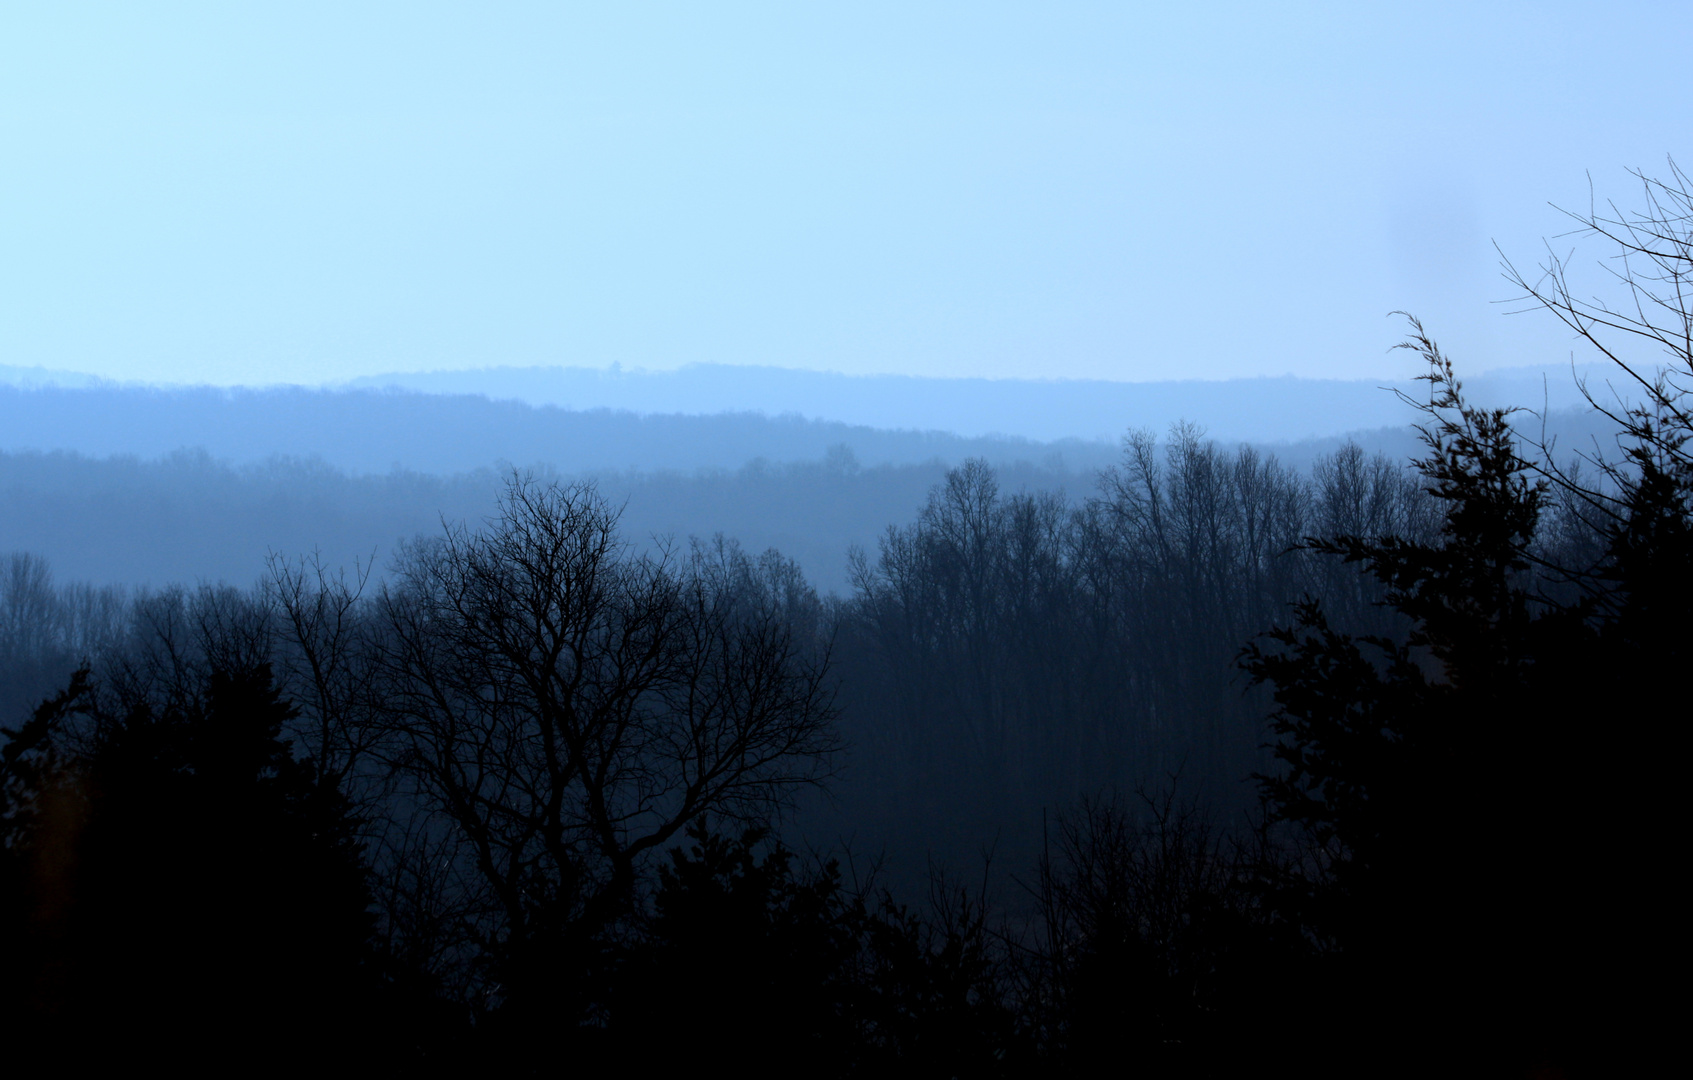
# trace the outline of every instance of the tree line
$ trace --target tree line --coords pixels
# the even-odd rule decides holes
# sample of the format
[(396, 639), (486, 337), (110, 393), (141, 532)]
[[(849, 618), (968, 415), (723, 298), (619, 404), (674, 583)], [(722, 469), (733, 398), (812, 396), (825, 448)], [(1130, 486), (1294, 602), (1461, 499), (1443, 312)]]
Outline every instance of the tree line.
[(1365, 631), (1384, 627), (1375, 589), (1299, 544), (1309, 534), (1429, 536), (1435, 515), (1413, 476), (1386, 459), (1347, 445), (1302, 476), (1248, 446), (1227, 451), (1183, 425), (1162, 446), (1148, 433), (1128, 438), (1121, 464), (1102, 473), (1099, 493), (1075, 506), (1050, 493), (1002, 493), (992, 469), (976, 462), (951, 471), (910, 526), (889, 528), (875, 557), (854, 553), (854, 595), (838, 609), (836, 645), (855, 781), (841, 797), (856, 797), (852, 825), (896, 842), (906, 821), (926, 822), (925, 841), (959, 857), (992, 844), (1021, 863), (1038, 853), (1040, 816), (1105, 787), (1156, 784), (1174, 773), (1220, 809), (1238, 810), (1251, 801), (1242, 781), (1260, 764), (1265, 696), (1251, 692), (1235, 663), (1240, 647), (1304, 595), (1321, 595), (1349, 625)]

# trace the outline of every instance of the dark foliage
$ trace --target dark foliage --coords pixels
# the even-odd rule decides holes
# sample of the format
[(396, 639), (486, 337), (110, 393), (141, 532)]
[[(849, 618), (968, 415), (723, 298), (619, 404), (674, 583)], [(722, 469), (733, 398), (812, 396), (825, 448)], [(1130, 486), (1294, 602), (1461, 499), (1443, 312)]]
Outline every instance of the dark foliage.
[(1130, 1061), (1146, 1076), (1238, 1075), (1261, 1067), (1265, 1050), (1292, 1015), (1265, 987), (1292, 983), (1288, 960), (1299, 955), (1256, 885), (1274, 856), (1260, 834), (1221, 829), (1198, 805), (1178, 802), (1174, 788), (1127, 803), (1117, 798), (1090, 799), (1054, 822), (1051, 844), (1040, 865), (1036, 891), (1041, 919), (1038, 947), (1027, 963), (1028, 1005), (1049, 1071), (1059, 1075), (1092, 1075)]
[(1274, 902), (1300, 925), (1322, 956), (1323, 986), (1312, 1003), (1339, 1019), (1346, 1036), (1335, 1044), (1337, 1068), (1415, 1072), (1460, 1058), (1479, 1071), (1512, 1071), (1546, 1061), (1583, 1071), (1619, 1053), (1613, 1034), (1637, 1007), (1635, 959), (1616, 953), (1617, 933), (1637, 901), (1623, 899), (1651, 878), (1617, 854), (1648, 858), (1659, 824), (1605, 797), (1611, 779), (1640, 768), (1605, 720), (1643, 705), (1664, 672), (1655, 653), (1686, 631), (1642, 622), (1652, 581), (1634, 576), (1654, 561), (1636, 557), (1637, 521), (1655, 529), (1654, 549), (1686, 519), (1681, 494), (1643, 470), (1621, 497), (1629, 509), (1596, 568), (1578, 568), (1608, 591), (1557, 600), (1540, 583), (1568, 575), (1535, 550), (1551, 487), (1517, 451), (1504, 411), (1469, 408), (1448, 362), (1415, 322), (1412, 342), (1430, 365), (1425, 457), (1417, 463), (1445, 514), (1438, 541), (1418, 544), (1401, 537), (1344, 536), (1310, 541), (1309, 548), (1361, 565), (1412, 627), (1403, 639), (1339, 634), (1316, 601), (1300, 606), (1297, 621), (1246, 652), (1252, 674), (1275, 687), (1278, 771), (1260, 778), (1272, 819), (1294, 826), (1308, 844), (1305, 872), (1283, 877)]
[(846, 765), (844, 831), (867, 835), (909, 866), (924, 864), (908, 822), (925, 822), (920, 842), (956, 865), (993, 846), (1005, 865), (1027, 866), (1040, 856), (1042, 808), (1064, 807), (1107, 787), (1129, 788), (1177, 770), (1223, 813), (1248, 808), (1253, 799), (1243, 777), (1268, 764), (1260, 748), (1267, 697), (1247, 690), (1234, 661), (1240, 646), (1306, 593), (1323, 596), (1350, 630), (1398, 631), (1401, 621), (1373, 605), (1381, 589), (1295, 546), (1303, 536), (1333, 528), (1420, 538), (1431, 530), (1425, 499), (1403, 468), (1348, 446), (1302, 477), (1249, 447), (1227, 451), (1180, 426), (1164, 446), (1145, 433), (1126, 439), (1121, 466), (1101, 475), (1100, 493), (1078, 505), (1046, 493), (1003, 491), (996, 472), (979, 461), (950, 472), (912, 524), (887, 530), (876, 559), (861, 555), (855, 563), (855, 595), (841, 609), (837, 654), (845, 732), (855, 748)]
[(334, 780), (294, 757), (281, 731), (293, 713), (263, 666), (239, 671), (213, 670), (188, 700), (105, 702), (83, 670), (20, 729), (6, 732), (4, 844), (8, 1015), (56, 1042), (67, 1063), (174, 1056), (207, 1061), (308, 1061), (343, 1045), (365, 1025), (389, 1019), (373, 1014), (380, 976), (371, 947), (372, 918), (354, 819)]
[(1004, 1075), (1024, 1053), (980, 904), (957, 894), (930, 919), (921, 918), (886, 895), (846, 887), (835, 860), (802, 872), (793, 853), (754, 830), (732, 839), (695, 826), (689, 850), (675, 849), (659, 876), (660, 885), (641, 941), (622, 970), (610, 1028), (615, 1043), (632, 1046), (655, 1021), (673, 1036), (643, 1056), (664, 1068), (681, 1069), (726, 1032), (753, 1026), (756, 1033), (736, 1068), (753, 1075), (780, 1075), (802, 1061), (813, 1076), (853, 1076), (880, 1069), (903, 1075)]

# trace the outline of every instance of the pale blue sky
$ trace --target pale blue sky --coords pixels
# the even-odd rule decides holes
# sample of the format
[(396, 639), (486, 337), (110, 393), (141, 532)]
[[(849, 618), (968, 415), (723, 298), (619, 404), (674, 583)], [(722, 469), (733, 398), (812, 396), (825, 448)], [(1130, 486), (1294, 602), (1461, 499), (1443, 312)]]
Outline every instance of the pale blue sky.
[(1527, 263), (1565, 223), (1546, 203), (1585, 205), (1589, 169), (1603, 194), (1631, 197), (1625, 166), (1659, 169), (1666, 154), (1686, 150), (1693, 5), (1501, 4), (1308, 5), (960, 4), (309, 4), (12, 4), (0, 16), (0, 364), (55, 366), (120, 378), (220, 382), (320, 381), (384, 371), (513, 364), (670, 367), (696, 361), (918, 374), (1138, 379), (1287, 373), (1378, 378), (1406, 369), (1387, 310), (1409, 307), (1471, 368), (1558, 361), (1569, 344), (1543, 320), (1503, 317), (1494, 240)]

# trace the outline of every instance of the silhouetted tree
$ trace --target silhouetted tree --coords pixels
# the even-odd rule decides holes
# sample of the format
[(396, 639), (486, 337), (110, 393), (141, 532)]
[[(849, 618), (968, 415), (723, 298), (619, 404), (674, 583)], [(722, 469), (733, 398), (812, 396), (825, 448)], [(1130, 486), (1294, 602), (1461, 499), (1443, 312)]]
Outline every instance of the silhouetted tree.
[(166, 701), (124, 700), (98, 687), (84, 670), (19, 729), (6, 731), (4, 837), (9, 1017), (32, 1024), (65, 1063), (172, 1058), (187, 1063), (308, 1061), (346, 1055), (365, 1024), (380, 1024), (380, 973), (370, 947), (371, 914), (355, 826), (333, 777), (294, 757), (281, 732), (292, 711), (274, 688), (267, 666), (241, 670), (211, 669), (188, 696)]
[(1347, 1030), (1339, 1068), (1413, 1071), (1460, 1053), (1482, 1070), (1523, 1069), (1542, 1061), (1592, 1065), (1604, 1042), (1591, 1025), (1615, 1018), (1616, 991), (1600, 994), (1624, 969), (1608, 954), (1603, 924), (1616, 915), (1617, 866), (1606, 850), (1651, 823), (1614, 812), (1602, 795), (1606, 777), (1625, 767), (1603, 725), (1618, 704), (1639, 702), (1640, 686), (1665, 676), (1610, 662), (1600, 607), (1591, 597), (1570, 601), (1550, 596), (1540, 583), (1564, 573), (1537, 554), (1536, 537), (1548, 508), (1548, 482), (1517, 451), (1507, 412), (1469, 407), (1449, 363), (1414, 320), (1410, 343), (1429, 365), (1424, 458), (1416, 462), (1443, 514), (1440, 536), (1432, 543), (1391, 536), (1339, 536), (1310, 541), (1313, 550), (1357, 564), (1383, 587), (1387, 604), (1410, 622), (1407, 637), (1352, 637), (1331, 627), (1321, 604), (1303, 603), (1296, 622), (1245, 654), (1250, 671), (1275, 687), (1278, 771), (1260, 779), (1272, 817), (1295, 826), (1309, 843), (1307, 873), (1284, 879), (1278, 900), (1326, 954), (1331, 992), (1312, 1007), (1333, 1011)]
[(1597, 628), (1597, 646), (1577, 659), (1592, 680), (1591, 715), (1611, 720), (1605, 730), (1586, 733), (1571, 789), (1588, 792), (1586, 866), (1571, 892), (1587, 905), (1587, 918), (1609, 924), (1604, 938), (1591, 944), (1596, 981), (1615, 988), (1595, 1014), (1607, 1030), (1630, 1033), (1625, 1046), (1664, 1049), (1676, 1022), (1670, 997), (1650, 991), (1655, 964), (1680, 921), (1673, 859), (1665, 859), (1685, 780), (1673, 723), (1679, 680), (1693, 659), (1687, 615), (1693, 604), (1693, 370), (1693, 184), (1672, 158), (1661, 177), (1634, 170), (1639, 186), (1633, 209), (1594, 200), (1586, 212), (1569, 212), (1579, 238), (1599, 242), (1607, 286), (1579, 285), (1574, 248), (1563, 256), (1551, 248), (1533, 280), (1506, 260), (1506, 276), (1522, 289), (1528, 308), (1548, 312), (1574, 333), (1577, 345), (1606, 360), (1616, 380), (1605, 392), (1582, 383), (1588, 402), (1614, 426), (1615, 446), (1586, 448), (1573, 468), (1554, 445), (1544, 447), (1543, 471), (1594, 558), (1563, 561), (1563, 580), (1575, 585)]
[(481, 959), (499, 1043), (567, 1038), (576, 1025), (596, 1026), (594, 1002), (604, 1000), (609, 936), (630, 913), (650, 861), (693, 820), (708, 812), (728, 821), (759, 825), (797, 788), (822, 778), (834, 743), (826, 645), (819, 637), (817, 602), (791, 565), (775, 556), (754, 562), (730, 544), (697, 545), (686, 555), (635, 556), (617, 534), (617, 513), (589, 486), (561, 487), (513, 477), (494, 521), (478, 532), (451, 526), (439, 540), (407, 547), (394, 580), (377, 598), (376, 658), (385, 754), (424, 816), (419, 826), (436, 857), (454, 866), (458, 913)]

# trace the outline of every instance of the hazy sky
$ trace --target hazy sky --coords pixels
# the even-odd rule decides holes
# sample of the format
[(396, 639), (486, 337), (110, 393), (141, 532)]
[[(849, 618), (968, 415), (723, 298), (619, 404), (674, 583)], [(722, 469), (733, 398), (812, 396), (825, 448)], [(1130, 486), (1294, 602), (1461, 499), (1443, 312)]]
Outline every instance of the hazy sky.
[(1415, 309), (1461, 361), (1477, 368), (1559, 359), (1569, 344), (1543, 320), (1503, 317), (1494, 241), (1528, 264), (1566, 223), (1546, 203), (1585, 207), (1589, 169), (1602, 195), (1633, 196), (1625, 166), (1657, 170), (1686, 144), (1693, 5), (1503, 4), (881, 4), (310, 4), (8, 4), (0, 18), (0, 363), (70, 368), (121, 378), (230, 382), (317, 381), (383, 371), (512, 364), (669, 367), (703, 361), (910, 374), (1158, 378), (1287, 373), (1375, 378), (1407, 368), (1388, 310)]

